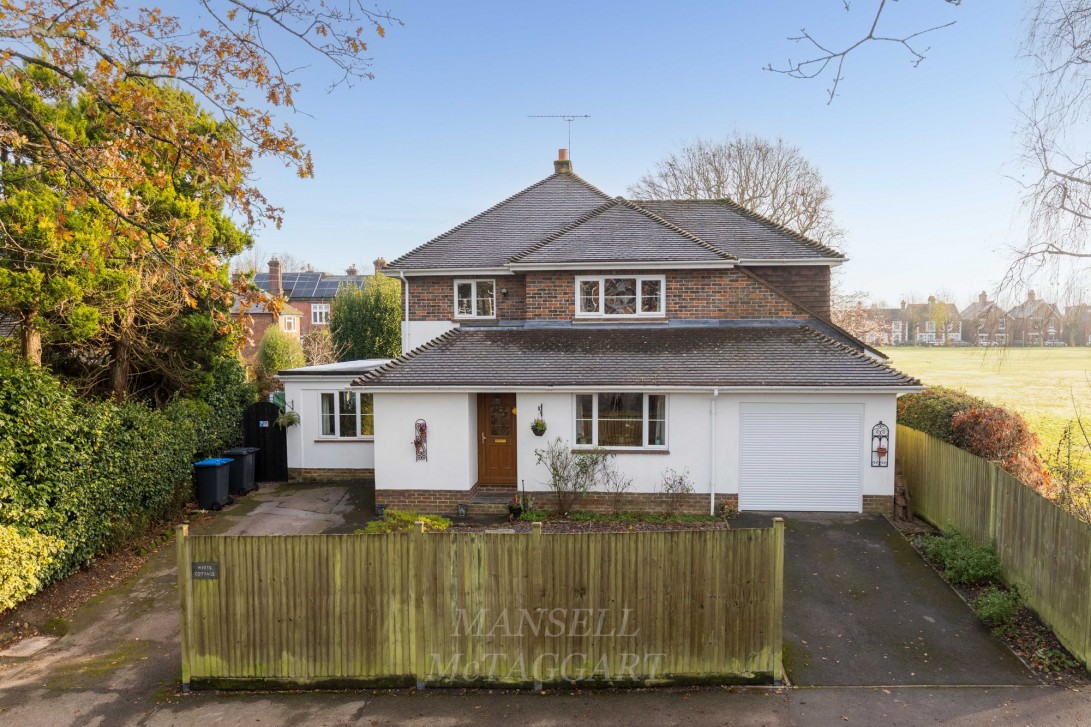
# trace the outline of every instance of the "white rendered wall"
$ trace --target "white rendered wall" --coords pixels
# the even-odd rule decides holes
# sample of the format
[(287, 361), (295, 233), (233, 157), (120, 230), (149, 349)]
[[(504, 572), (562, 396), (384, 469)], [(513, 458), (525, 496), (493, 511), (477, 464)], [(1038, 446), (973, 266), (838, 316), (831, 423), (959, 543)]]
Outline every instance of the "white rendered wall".
[(401, 340), (403, 353), (412, 350), (457, 327), (457, 324), (450, 321), (411, 321), (407, 322), (403, 320), (401, 324)]
[[(378, 393), (374, 395), (376, 430), (375, 443), (375, 473), (377, 489), (444, 489), (467, 490), (475, 484), (477, 476), (475, 402), (471, 404), (473, 393)], [(413, 443), (416, 419), (425, 419), (428, 429), (428, 461), (416, 461)]]
[(336, 392), (350, 389), (350, 383), (356, 376), (326, 376), (320, 380), (285, 377), (285, 402), (300, 415), (300, 424), (287, 429), (288, 465), (289, 469), (372, 469), (375, 464), (373, 439), (369, 437), (354, 439), (321, 438), (320, 396), (321, 392)]

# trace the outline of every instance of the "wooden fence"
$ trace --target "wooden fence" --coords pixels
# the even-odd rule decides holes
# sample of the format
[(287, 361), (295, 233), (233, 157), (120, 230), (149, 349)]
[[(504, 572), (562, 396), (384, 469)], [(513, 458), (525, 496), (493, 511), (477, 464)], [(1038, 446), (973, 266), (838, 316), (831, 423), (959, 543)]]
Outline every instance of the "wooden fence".
[(237, 688), (463, 685), (758, 683), (782, 679), (783, 523), (776, 519), (771, 528), (638, 533), (542, 534), (539, 524), (531, 534), (423, 533), (372, 535), (250, 536), (191, 536), (180, 526), (177, 543), (184, 688)]
[(1005, 580), (1019, 587), (1029, 606), (1046, 622), (1065, 646), (1086, 666), (1091, 668), (1091, 527), (1024, 485), (1000, 467), (917, 430), (898, 425), (897, 453), (916, 513), (940, 529), (956, 528), (979, 542), (994, 542), (1003, 567)]

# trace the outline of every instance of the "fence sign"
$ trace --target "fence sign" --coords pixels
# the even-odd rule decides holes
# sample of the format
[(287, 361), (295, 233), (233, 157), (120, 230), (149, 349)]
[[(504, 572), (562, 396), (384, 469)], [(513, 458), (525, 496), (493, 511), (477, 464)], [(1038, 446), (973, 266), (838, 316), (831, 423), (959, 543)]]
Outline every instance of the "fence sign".
[(219, 580), (219, 563), (215, 561), (209, 561), (207, 562), (193, 562), (191, 569), (192, 578), (196, 580)]

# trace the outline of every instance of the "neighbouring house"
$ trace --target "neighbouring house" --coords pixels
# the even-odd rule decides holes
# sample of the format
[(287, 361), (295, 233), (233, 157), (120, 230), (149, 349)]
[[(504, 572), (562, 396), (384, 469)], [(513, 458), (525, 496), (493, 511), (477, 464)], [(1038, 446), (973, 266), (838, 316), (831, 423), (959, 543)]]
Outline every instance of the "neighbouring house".
[(1085, 346), (1091, 346), (1091, 305), (1081, 303), (1067, 306), (1064, 314), (1062, 339), (1069, 345)]
[(1013, 334), (1011, 340), (1014, 345), (1025, 346), (1038, 346), (1061, 338), (1062, 318), (1056, 305), (1039, 299), (1034, 290), (1029, 290), (1026, 301), (1008, 311), (1012, 321)]
[(877, 329), (873, 335), (880, 345), (950, 345), (962, 339), (962, 323), (958, 309), (954, 304), (937, 300), (934, 296), (930, 296), (927, 303), (909, 303), (902, 301), (899, 308), (872, 308), (872, 314), (878, 323)]
[(372, 395), (352, 389), (351, 381), (387, 363), (391, 359), (371, 359), (310, 366), (280, 371), (278, 375), (284, 385), (284, 407), (299, 414), (300, 423), (289, 428), (287, 434), (287, 457), (289, 476), (293, 481), (369, 478), (374, 468), (374, 412)]
[(231, 315), (237, 319), (246, 314), (250, 320), (250, 332), (241, 353), (244, 360), (250, 364), (254, 362), (259, 351), (262, 339), (269, 328), (276, 326), (298, 341), (301, 337), (302, 311), (287, 303), (282, 304), (279, 314), (275, 314), (263, 304), (257, 303), (249, 306), (245, 311), (237, 300), (232, 306)]
[[(845, 261), (841, 254), (728, 201), (632, 201), (608, 195), (575, 174), (563, 150), (551, 175), (393, 261), (383, 272), (402, 281), (404, 355), (352, 380), (319, 374), (313, 391), (333, 394), (333, 402), (370, 395), (377, 503), (448, 513), (474, 501), (510, 497), (524, 488), (546, 504), (550, 475), (536, 454), (555, 438), (575, 452), (604, 448), (632, 484), (623, 501), (624, 508), (663, 510), (668, 497), (659, 486), (667, 469), (686, 473), (695, 489), (681, 498), (685, 510), (707, 512), (725, 505), (745, 510), (891, 512), (894, 492), (896, 396), (921, 389), (918, 381), (891, 368), (882, 354), (830, 323), (830, 270)], [(596, 492), (579, 503), (582, 509), (605, 509), (606, 497)], [(543, 437), (533, 433), (530, 424), (540, 417), (548, 427)], [(343, 415), (336, 409), (319, 415), (319, 422)]]
[(985, 345), (1004, 346), (1008, 344), (1013, 329), (1011, 316), (993, 300), (989, 300), (986, 292), (982, 290), (977, 300), (961, 311), (962, 329), (963, 340), (976, 345)]
[[(258, 287), (274, 296), (283, 295), (290, 304), (302, 312), (302, 335), (328, 326), (333, 299), (342, 285), (363, 286), (368, 276), (361, 274), (355, 266), (350, 266), (343, 275), (312, 271), (282, 272), (280, 260), (274, 258), (269, 261), (268, 272), (255, 274), (254, 282)], [(386, 263), (382, 257), (374, 261), (375, 273), (381, 272)]]

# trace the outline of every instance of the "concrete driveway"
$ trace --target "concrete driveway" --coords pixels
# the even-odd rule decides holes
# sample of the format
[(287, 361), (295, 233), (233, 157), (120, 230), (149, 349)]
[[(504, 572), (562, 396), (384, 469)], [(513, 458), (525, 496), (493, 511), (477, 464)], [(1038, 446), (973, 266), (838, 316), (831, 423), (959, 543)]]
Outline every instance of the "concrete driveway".
[[(1031, 685), (1039, 683), (1020, 660), (978, 620), (969, 607), (926, 563), (889, 521), (879, 515), (815, 514), (790, 513), (785, 516), (785, 667), (791, 681), (798, 685), (848, 686), (899, 685)], [(740, 525), (765, 525), (772, 515), (748, 513), (740, 517)]]

